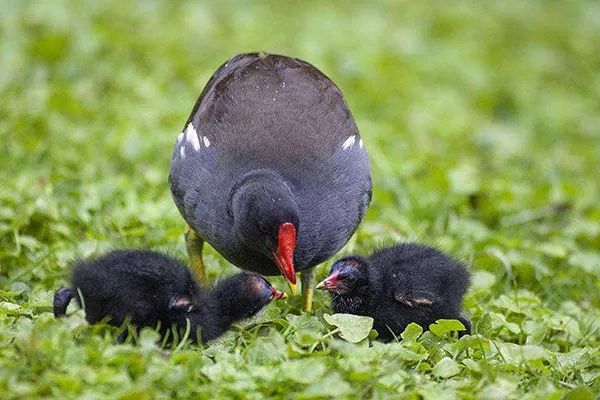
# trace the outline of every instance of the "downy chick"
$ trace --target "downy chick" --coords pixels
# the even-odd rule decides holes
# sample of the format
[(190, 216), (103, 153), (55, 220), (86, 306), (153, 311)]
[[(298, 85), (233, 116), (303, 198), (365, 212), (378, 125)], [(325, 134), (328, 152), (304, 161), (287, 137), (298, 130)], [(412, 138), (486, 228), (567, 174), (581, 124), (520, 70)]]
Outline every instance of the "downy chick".
[(343, 258), (334, 263), (327, 278), (318, 284), (317, 288), (330, 292), (335, 312), (374, 317), (374, 327), (377, 331), (381, 340), (388, 341), (400, 335), (409, 323), (414, 322), (426, 329), (438, 319), (459, 319), (470, 334), (470, 320), (462, 315), (462, 299), (469, 286), (469, 273), (463, 264), (440, 251), (424, 245), (412, 243), (403, 243), (378, 250), (368, 257), (351, 256)]
[[(120, 326), (128, 319), (137, 329), (160, 326), (160, 332), (164, 336), (174, 324), (180, 332), (185, 329), (189, 319), (192, 340), (197, 341), (196, 333), (200, 327), (202, 341), (212, 340), (221, 335), (236, 321), (254, 315), (272, 300), (284, 297), (283, 293), (274, 288), (260, 274), (242, 273), (223, 280), (210, 292), (200, 287), (183, 264), (162, 254), (147, 250), (116, 250), (94, 260), (79, 262), (72, 271), (71, 287), (58, 290), (54, 297), (54, 314), (58, 317), (64, 315), (71, 299), (75, 297), (79, 305), (84, 307), (87, 321), (92, 324), (105, 320), (109, 325)], [(82, 302), (77, 292), (81, 292)]]

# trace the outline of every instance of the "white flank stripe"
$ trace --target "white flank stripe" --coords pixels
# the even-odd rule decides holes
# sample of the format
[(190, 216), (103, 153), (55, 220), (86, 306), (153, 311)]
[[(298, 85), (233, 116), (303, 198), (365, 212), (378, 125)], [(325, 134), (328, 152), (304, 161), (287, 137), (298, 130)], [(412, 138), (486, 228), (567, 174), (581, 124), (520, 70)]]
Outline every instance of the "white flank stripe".
[(208, 138), (209, 137), (204, 136), (202, 137), (204, 145), (208, 148), (210, 145), (211, 144)]
[(185, 158), (185, 146), (181, 146), (180, 149), (180, 155), (182, 159)]
[(361, 138), (359, 141), (359, 147), (362, 148), (363, 148), (363, 141)]
[(191, 143), (194, 149), (194, 150), (199, 151), (200, 149), (200, 144), (199, 142), (197, 133), (192, 123), (189, 123), (186, 129), (186, 140), (190, 143)]
[(180, 140), (182, 140), (184, 136), (184, 132), (182, 132), (178, 135), (177, 140), (178, 143), (182, 141)]
[(356, 137), (354, 134), (346, 139), (342, 146), (342, 149), (347, 149), (353, 145), (354, 145), (356, 138)]

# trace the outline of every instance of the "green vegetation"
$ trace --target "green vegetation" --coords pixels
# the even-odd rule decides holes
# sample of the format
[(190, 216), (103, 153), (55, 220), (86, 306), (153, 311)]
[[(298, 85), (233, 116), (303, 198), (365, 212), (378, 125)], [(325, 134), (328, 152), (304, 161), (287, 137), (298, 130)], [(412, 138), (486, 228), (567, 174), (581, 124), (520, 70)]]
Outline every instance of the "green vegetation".
[[(144, 399), (149, 398), (335, 398), (519, 399), (591, 399), (600, 388), (600, 8), (596, 1), (418, 2), (360, 3), (348, 2), (253, 2), (65, 1), (39, 2), (3, 0), (0, 26), (0, 398), (27, 399), (44, 397)], [(368, 252), (374, 246), (395, 240), (422, 240), (460, 256), (472, 266), (473, 284), (465, 303), (477, 334), (456, 340), (454, 322), (444, 321), (422, 336), (419, 326), (410, 326), (399, 343), (349, 343), (332, 330), (357, 338), (354, 328), (329, 325), (322, 316), (332, 312), (325, 294), (317, 293), (315, 315), (302, 315), (299, 298), (270, 306), (261, 318), (238, 327), (220, 341), (205, 348), (184, 344), (175, 349), (155, 347), (156, 333), (145, 329), (135, 344), (115, 345), (116, 330), (105, 326), (89, 327), (75, 308), (66, 320), (55, 321), (51, 313), (52, 292), (64, 284), (72, 260), (124, 246), (158, 248), (184, 259), (183, 223), (170, 198), (167, 181), (171, 148), (206, 80), (232, 54), (255, 50), (287, 54), (310, 61), (334, 79), (343, 90), (371, 155), (375, 187), (373, 203), (363, 224), (343, 252)], [(212, 278), (236, 271), (211, 250), (206, 258)], [(319, 267), (321, 278), (330, 264)]]

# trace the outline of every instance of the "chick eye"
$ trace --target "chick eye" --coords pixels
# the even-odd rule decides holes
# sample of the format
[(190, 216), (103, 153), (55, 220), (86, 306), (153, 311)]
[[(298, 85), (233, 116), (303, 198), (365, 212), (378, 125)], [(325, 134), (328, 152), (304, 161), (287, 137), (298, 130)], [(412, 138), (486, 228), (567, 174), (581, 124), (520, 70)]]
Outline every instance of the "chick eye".
[(267, 233), (268, 231), (267, 227), (264, 223), (260, 222), (258, 224), (258, 228), (261, 233)]

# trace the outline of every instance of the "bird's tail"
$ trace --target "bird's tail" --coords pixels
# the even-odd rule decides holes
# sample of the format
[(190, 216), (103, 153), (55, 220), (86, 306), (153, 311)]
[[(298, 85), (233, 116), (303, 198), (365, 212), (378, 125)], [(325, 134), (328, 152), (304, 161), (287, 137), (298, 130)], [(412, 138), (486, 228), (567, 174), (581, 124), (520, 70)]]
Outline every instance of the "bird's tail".
[(53, 311), (55, 317), (60, 317), (65, 315), (67, 307), (73, 297), (72, 289), (68, 288), (61, 288), (55, 293), (53, 303)]

